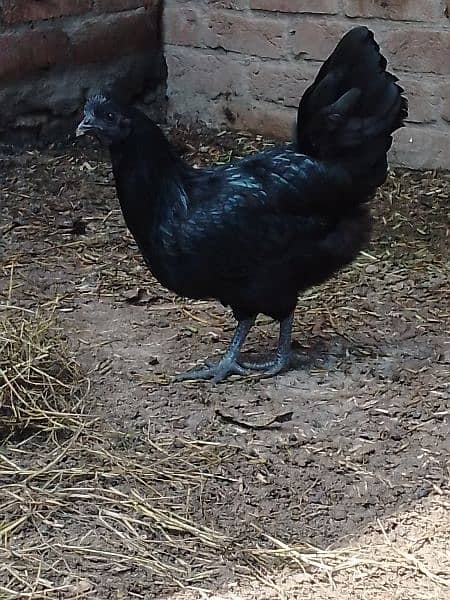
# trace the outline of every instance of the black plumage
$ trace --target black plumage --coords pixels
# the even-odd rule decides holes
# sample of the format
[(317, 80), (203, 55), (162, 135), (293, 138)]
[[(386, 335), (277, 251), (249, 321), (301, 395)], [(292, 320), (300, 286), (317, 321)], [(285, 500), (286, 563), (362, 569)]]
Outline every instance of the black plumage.
[[(239, 325), (228, 350), (219, 362), (188, 373), (182, 377), (222, 379), (232, 373), (246, 373), (248, 368), (263, 369), (274, 375), (289, 365), (292, 318), (299, 294), (308, 287), (321, 283), (352, 261), (369, 240), (370, 219), (367, 203), (387, 177), (387, 152), (392, 142), (392, 133), (401, 126), (407, 115), (407, 103), (395, 77), (386, 71), (386, 61), (381, 55), (372, 33), (364, 26), (350, 31), (341, 41), (301, 100), (298, 113), (297, 138), (293, 145), (266, 150), (231, 164), (204, 169), (192, 169), (175, 152), (157, 125), (136, 109), (121, 109), (111, 100), (96, 96), (85, 105), (85, 117), (77, 132), (94, 131), (109, 143), (118, 196), (125, 220), (150, 270), (163, 285), (180, 295), (192, 298), (214, 298), (231, 307)], [(279, 346), (274, 361), (259, 365), (241, 363), (238, 357), (241, 345), (259, 313), (268, 315), (281, 322)]]

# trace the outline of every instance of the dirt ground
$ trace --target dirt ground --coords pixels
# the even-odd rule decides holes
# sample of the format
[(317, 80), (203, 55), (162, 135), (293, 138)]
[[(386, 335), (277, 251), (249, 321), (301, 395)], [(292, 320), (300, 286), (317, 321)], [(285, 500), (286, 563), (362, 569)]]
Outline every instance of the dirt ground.
[[(0, 524), (15, 504), (25, 517), (5, 533), (0, 552), (0, 598), (128, 598), (315, 599), (444, 600), (450, 596), (450, 557), (448, 279), (448, 204), (450, 176), (446, 174), (395, 172), (374, 203), (375, 229), (372, 246), (339, 276), (299, 300), (294, 332), (298, 361), (295, 369), (272, 380), (237, 377), (222, 384), (172, 382), (172, 375), (224, 350), (235, 324), (226, 310), (214, 302), (194, 302), (174, 297), (151, 279), (121, 218), (106, 156), (96, 149), (77, 145), (1, 156), (0, 172), (2, 201), (0, 229), (4, 296), (11, 285), (14, 303), (29, 308), (59, 300), (57, 311), (71, 345), (91, 381), (85, 401), (86, 413), (97, 417), (91, 437), (75, 436), (67, 443), (35, 437), (0, 445)], [(264, 145), (264, 140), (244, 135), (201, 136), (180, 132), (172, 137), (191, 162), (225, 161)], [(249, 355), (267, 352), (276, 345), (277, 329), (262, 317), (245, 347)], [(23, 487), (34, 463), (45, 466), (27, 486)], [(158, 509), (172, 517), (173, 525), (165, 527)], [(145, 529), (150, 521), (156, 523), (151, 535)]]

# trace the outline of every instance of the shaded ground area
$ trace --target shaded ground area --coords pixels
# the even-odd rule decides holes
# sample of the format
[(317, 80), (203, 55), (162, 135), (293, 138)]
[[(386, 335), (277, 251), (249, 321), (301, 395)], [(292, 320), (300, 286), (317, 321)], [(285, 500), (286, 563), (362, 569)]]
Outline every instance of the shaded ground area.
[[(228, 313), (214, 302), (192, 302), (174, 297), (158, 285), (146, 271), (119, 213), (107, 160), (94, 150), (73, 147), (1, 157), (2, 219), (0, 226), (4, 296), (26, 309), (59, 300), (57, 311), (70, 342), (92, 383), (84, 402), (86, 413), (99, 418), (64, 438), (53, 435), (9, 440), (0, 450), (1, 562), (0, 587), (6, 597), (150, 598), (174, 594), (176, 598), (403, 598), (448, 598), (450, 578), (449, 515), (448, 278), (447, 264), (449, 175), (394, 173), (374, 204), (376, 226), (373, 244), (348, 270), (300, 299), (294, 331), (298, 360), (297, 369), (270, 381), (257, 378), (235, 379), (214, 387), (211, 383), (172, 383), (172, 375), (225, 348), (234, 324)], [(225, 134), (207, 137), (178, 133), (174, 140), (192, 163), (226, 161), (265, 145), (264, 139)], [(262, 317), (245, 347), (250, 356), (274, 348), (277, 332), (272, 323)]]

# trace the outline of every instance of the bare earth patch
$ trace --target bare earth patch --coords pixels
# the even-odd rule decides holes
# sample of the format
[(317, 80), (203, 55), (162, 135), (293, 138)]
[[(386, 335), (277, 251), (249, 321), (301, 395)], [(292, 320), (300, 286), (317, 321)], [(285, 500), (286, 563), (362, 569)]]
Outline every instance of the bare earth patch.
[[(215, 302), (193, 302), (172, 296), (150, 277), (122, 221), (106, 157), (96, 150), (65, 147), (0, 157), (1, 199), (0, 245), (3, 305), (9, 301), (28, 310), (55, 302), (68, 359), (78, 362), (91, 381), (89, 393), (72, 401), (77, 417), (54, 422), (52, 426), (5, 437), (0, 449), (0, 598), (87, 598), (260, 599), (265, 598), (445, 600), (450, 594), (449, 394), (448, 227), (449, 174), (395, 172), (374, 203), (375, 229), (372, 246), (336, 278), (300, 298), (294, 331), (298, 360), (297, 369), (274, 379), (234, 379), (223, 384), (171, 382), (174, 374), (224, 349), (234, 325), (228, 312)], [(244, 135), (202, 136), (180, 132), (172, 136), (191, 162), (226, 161), (269, 143)], [(245, 349), (251, 355), (274, 349), (277, 328), (262, 317)]]

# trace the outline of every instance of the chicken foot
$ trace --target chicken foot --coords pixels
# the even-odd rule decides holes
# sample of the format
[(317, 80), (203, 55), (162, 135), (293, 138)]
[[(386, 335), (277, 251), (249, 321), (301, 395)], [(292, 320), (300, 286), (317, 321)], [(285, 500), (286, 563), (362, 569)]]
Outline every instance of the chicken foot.
[(235, 333), (229, 346), (223, 357), (217, 362), (207, 361), (205, 366), (201, 368), (187, 371), (176, 376), (176, 381), (181, 381), (203, 379), (211, 379), (216, 383), (221, 382), (231, 374), (248, 375), (248, 370), (238, 363), (238, 359), (241, 348), (249, 332), (255, 321), (255, 317), (239, 321)]
[(257, 363), (239, 361), (239, 365), (246, 370), (251, 370), (264, 371), (264, 376), (268, 377), (275, 376), (289, 367), (292, 361), (292, 352), (291, 347), (292, 331), (294, 312), (292, 312), (289, 316), (280, 322), (280, 330), (278, 347), (275, 356), (273, 360)]

